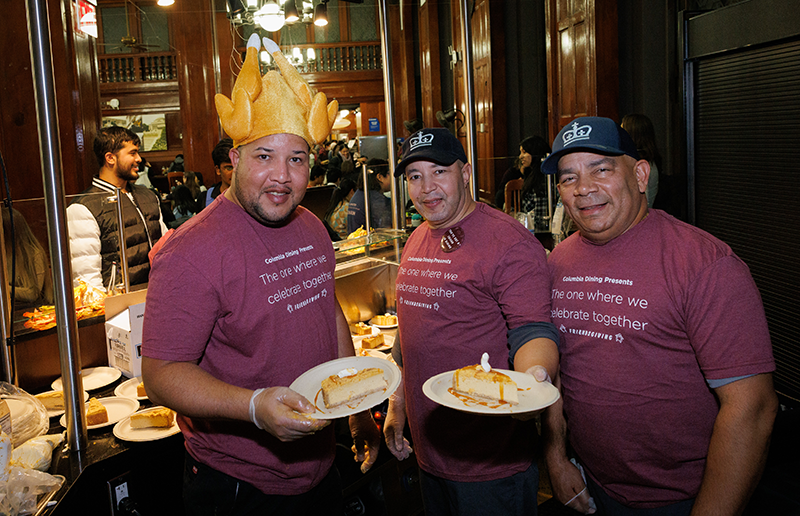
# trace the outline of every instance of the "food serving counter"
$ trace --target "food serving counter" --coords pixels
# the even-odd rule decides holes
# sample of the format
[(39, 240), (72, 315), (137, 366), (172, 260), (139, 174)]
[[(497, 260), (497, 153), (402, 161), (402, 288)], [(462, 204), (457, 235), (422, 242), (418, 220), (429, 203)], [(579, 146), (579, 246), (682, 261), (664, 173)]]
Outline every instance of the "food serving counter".
[[(70, 453), (65, 444), (56, 448), (49, 473), (65, 477), (66, 482), (39, 514), (59, 515), (75, 514), (112, 515), (112, 497), (113, 486), (126, 480), (130, 497), (140, 514), (182, 514), (181, 498), (184, 450), (181, 433), (142, 442), (134, 442), (115, 435), (113, 423), (105, 426), (88, 430), (88, 447), (83, 454)], [(378, 230), (369, 235), (335, 243), (336, 264), (335, 275), (337, 296), (350, 324), (369, 321), (376, 315), (396, 312), (395, 281), (406, 232), (393, 230)], [(413, 515), (422, 513), (416, 462), (413, 457), (401, 463), (395, 460), (383, 443), (378, 461), (367, 475), (362, 474), (350, 450), (351, 442), (347, 421), (337, 421), (337, 466), (342, 476), (347, 514)], [(107, 364), (103, 316), (80, 322), (80, 342), (83, 368)], [(36, 333), (28, 333), (19, 340), (18, 359), (39, 361), (23, 350), (32, 343), (43, 350), (41, 341), (54, 340), (53, 348), (42, 352), (55, 356), (47, 374), (29, 377), (35, 388), (25, 390), (34, 394), (50, 389), (50, 383), (58, 377), (58, 349), (52, 329)], [(91, 397), (112, 397), (127, 379), (123, 376), (90, 392)], [(384, 422), (386, 402), (371, 409), (379, 426)], [(57, 416), (50, 419), (49, 434), (64, 431)], [(374, 355), (380, 353), (390, 360), (391, 345), (379, 350), (370, 350)], [(386, 328), (387, 341), (392, 342), (396, 329)], [(143, 409), (152, 405), (147, 398), (138, 400)]]

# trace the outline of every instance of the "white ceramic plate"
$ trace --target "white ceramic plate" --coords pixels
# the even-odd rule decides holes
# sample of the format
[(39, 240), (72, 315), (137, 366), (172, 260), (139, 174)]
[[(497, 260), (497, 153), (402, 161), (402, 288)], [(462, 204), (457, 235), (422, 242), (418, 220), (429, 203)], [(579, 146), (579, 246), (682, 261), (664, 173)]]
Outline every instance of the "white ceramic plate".
[[(336, 359), (319, 365), (305, 372), (291, 384), (290, 388), (304, 396), (317, 408), (317, 412), (309, 415), (309, 417), (320, 419), (333, 419), (348, 416), (371, 408), (387, 399), (397, 388), (401, 379), (401, 374), (399, 368), (388, 360), (369, 356), (365, 357), (357, 356)], [(325, 406), (321, 391), (321, 383), (323, 379), (336, 374), (345, 369), (352, 368), (359, 370), (371, 367), (376, 367), (383, 370), (388, 386), (384, 391), (377, 392), (363, 398), (354, 404), (344, 404), (328, 410)]]
[(141, 401), (148, 400), (148, 396), (138, 396), (137, 389), (138, 384), (142, 382), (142, 377), (134, 377), (122, 383), (115, 388), (114, 393), (117, 396), (135, 399)]
[(390, 325), (380, 325), (373, 323), (374, 319), (373, 319), (369, 321), (369, 324), (380, 329), (390, 329), (397, 328), (398, 324)]
[(362, 335), (356, 335), (351, 332), (351, 336), (354, 342), (358, 340), (360, 340), (367, 337), (373, 337), (379, 334), (381, 330), (377, 327), (373, 325), (369, 325), (371, 332), (370, 334)]
[[(392, 349), (395, 337), (392, 335), (384, 333), (384, 344), (370, 350), (368, 349), (364, 351), (384, 351)], [(356, 340), (354, 337), (354, 346), (357, 354), (359, 354), (363, 348), (361, 342), (363, 339)]]
[(384, 352), (379, 351), (372, 349), (364, 349), (356, 348), (356, 352), (358, 356), (367, 357), (373, 357), (382, 359), (386, 359), (390, 355)]
[[(48, 409), (45, 407), (47, 411), (48, 416), (52, 418), (64, 414), (65, 410), (63, 409)], [(84, 391), (84, 401), (88, 400), (89, 396), (88, 392)], [(39, 394), (47, 394), (53, 392), (63, 392), (59, 390), (58, 391), (52, 390), (54, 391), (48, 391), (44, 393)]]
[[(121, 375), (121, 371), (115, 368), (105, 367), (99, 367), (83, 369), (81, 373), (83, 380), (83, 387), (86, 392), (104, 387), (119, 379)], [(52, 389), (59, 391), (63, 390), (62, 378), (57, 378), (51, 385)]]
[[(139, 404), (138, 400), (122, 397), (104, 397), (97, 400), (104, 405), (108, 413), (108, 422), (95, 425), (86, 426), (88, 430), (102, 428), (116, 423), (129, 416), (138, 410)], [(66, 416), (64, 413), (59, 421), (62, 427), (66, 427)]]
[[(130, 415), (114, 425), (113, 434), (118, 438), (126, 441), (139, 442), (152, 441), (168, 437), (181, 431), (176, 420), (170, 428), (131, 428)], [(152, 407), (139, 411), (138, 413), (146, 412), (162, 407)]]
[(539, 383), (530, 375), (520, 372), (501, 369), (496, 370), (509, 376), (517, 384), (519, 403), (515, 405), (495, 403), (472, 399), (467, 396), (456, 397), (448, 389), (452, 387), (453, 370), (439, 374), (427, 380), (423, 385), (423, 393), (430, 399), (438, 404), (458, 410), (471, 413), (501, 415), (510, 414), (519, 414), (543, 409), (555, 403), (560, 397), (559, 391), (551, 383)]

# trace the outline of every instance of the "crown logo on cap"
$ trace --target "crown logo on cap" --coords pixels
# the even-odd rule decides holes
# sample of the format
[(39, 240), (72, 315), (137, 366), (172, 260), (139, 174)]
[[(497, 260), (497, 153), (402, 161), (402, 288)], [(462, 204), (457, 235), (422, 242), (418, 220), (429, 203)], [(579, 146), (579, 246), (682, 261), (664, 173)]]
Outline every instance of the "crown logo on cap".
[(415, 148), (423, 146), (429, 146), (433, 144), (434, 136), (433, 134), (425, 134), (421, 131), (415, 136), (409, 139), (409, 152), (415, 150)]
[(577, 141), (586, 140), (590, 139), (590, 134), (593, 128), (589, 125), (579, 126), (577, 122), (573, 122), (571, 130), (565, 131), (562, 135), (562, 140), (565, 147)]

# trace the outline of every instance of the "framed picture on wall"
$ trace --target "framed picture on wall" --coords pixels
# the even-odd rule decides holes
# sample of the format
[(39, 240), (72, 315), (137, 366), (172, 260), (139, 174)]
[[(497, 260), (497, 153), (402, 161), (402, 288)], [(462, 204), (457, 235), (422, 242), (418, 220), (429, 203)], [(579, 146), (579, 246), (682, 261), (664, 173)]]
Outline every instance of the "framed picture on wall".
[(124, 115), (103, 117), (102, 122), (102, 127), (117, 126), (124, 127), (129, 129), (138, 135), (141, 141), (140, 152), (146, 152), (164, 150), (168, 150), (167, 143), (166, 116), (163, 114)]

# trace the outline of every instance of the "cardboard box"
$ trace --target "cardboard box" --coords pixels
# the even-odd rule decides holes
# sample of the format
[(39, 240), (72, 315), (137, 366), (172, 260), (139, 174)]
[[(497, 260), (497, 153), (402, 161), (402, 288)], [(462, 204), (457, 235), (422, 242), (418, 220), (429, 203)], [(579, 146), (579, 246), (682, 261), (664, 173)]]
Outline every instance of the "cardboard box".
[(146, 289), (132, 293), (109, 297), (105, 299), (106, 321), (105, 326), (109, 366), (120, 370), (125, 377), (132, 378), (141, 376), (141, 364), (142, 330), (145, 305)]

